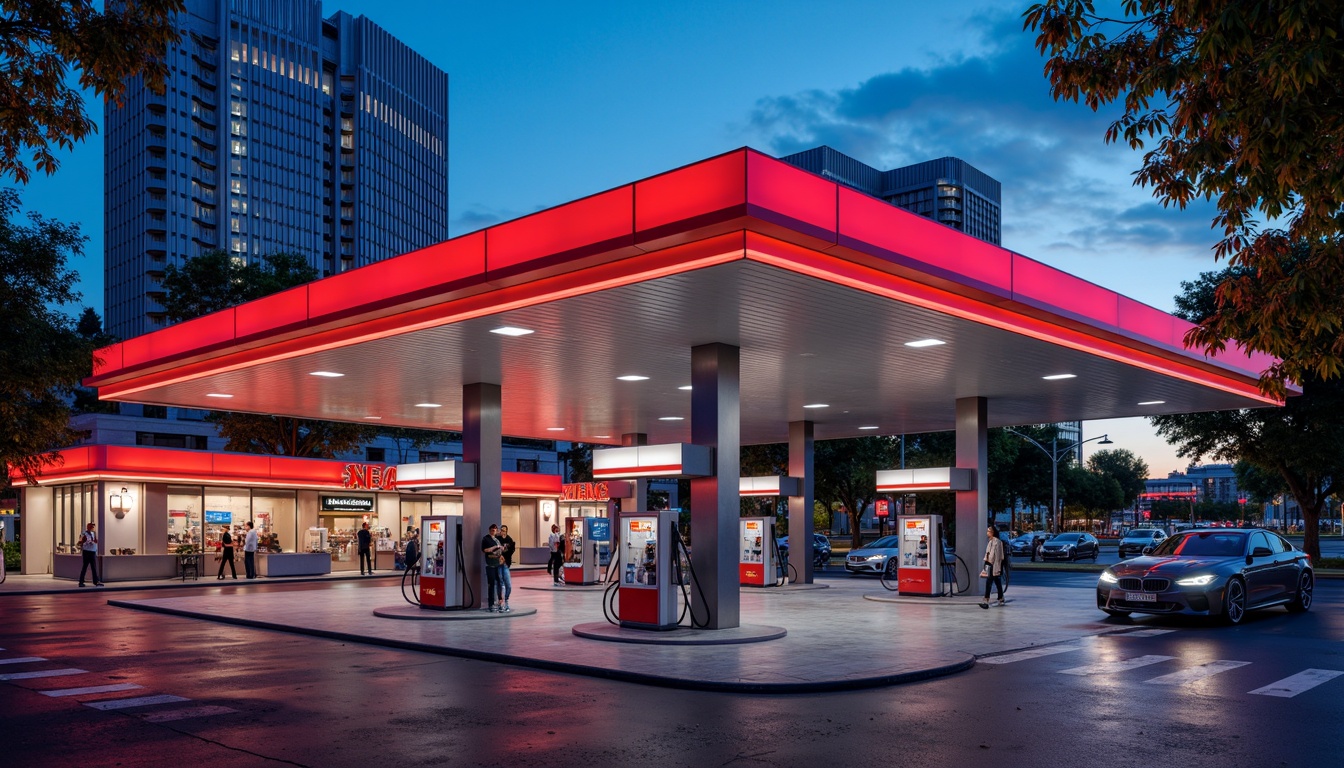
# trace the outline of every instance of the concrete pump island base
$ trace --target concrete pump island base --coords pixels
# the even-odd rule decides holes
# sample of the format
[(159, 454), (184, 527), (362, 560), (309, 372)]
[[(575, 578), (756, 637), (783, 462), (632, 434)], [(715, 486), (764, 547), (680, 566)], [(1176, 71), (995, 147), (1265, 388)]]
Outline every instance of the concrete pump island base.
[[(835, 589), (767, 596), (776, 567), (766, 531), (741, 516), (744, 492), (787, 498), (790, 559), (800, 584), (813, 584), (814, 440), (955, 430), (955, 539), (947, 542), (969, 564), (986, 549), (988, 428), (1280, 405), (1257, 389), (1258, 374), (1273, 361), (1229, 350), (1213, 359), (1183, 347), (1188, 322), (748, 148), (739, 150), (116, 344), (98, 351), (91, 385), (107, 400), (207, 409), (228, 396), (231, 410), (462, 433), (461, 469), (471, 468), (472, 483), (452, 482), (460, 494), (461, 590), (435, 593), (442, 605), (478, 607), (487, 587), (481, 537), (502, 518), (502, 436), (593, 444), (593, 481), (630, 481), (633, 495), (605, 540), (618, 563), (620, 624), (655, 638), (677, 624), (666, 563), (686, 561), (690, 614), (704, 631), (730, 633), (746, 625), (787, 628), (786, 636), (770, 642), (713, 646), (709, 662), (727, 658), (713, 685), (759, 680), (770, 685), (870, 684), (924, 669), (963, 666), (986, 626), (960, 625), (969, 612), (840, 598)], [(577, 654), (609, 672), (614, 647), (624, 674), (641, 675), (633, 658), (666, 670), (659, 680), (706, 661), (704, 647), (602, 643), (575, 637), (571, 628), (603, 619), (601, 592), (534, 591), (539, 614), (505, 622), (386, 622), (363, 608), (346, 619), (380, 637), (392, 631), (419, 633), (428, 647), (443, 647), (448, 626), (460, 652), (560, 668)], [(836, 627), (848, 637), (907, 637), (901, 652), (915, 659), (935, 648), (961, 648), (929, 663), (905, 667), (880, 643), (871, 649), (877, 668), (797, 679), (832, 649)], [(744, 488), (739, 459), (741, 445), (787, 443), (787, 476), (769, 486)], [(646, 507), (649, 478), (684, 478), (690, 484), (690, 536)], [(578, 532), (580, 548), (566, 544), (565, 579), (592, 583), (604, 526), (566, 520), (565, 536)], [(938, 551), (932, 529), (901, 588), (936, 590), (919, 572), (921, 551)], [(842, 615), (815, 604), (848, 603)]]

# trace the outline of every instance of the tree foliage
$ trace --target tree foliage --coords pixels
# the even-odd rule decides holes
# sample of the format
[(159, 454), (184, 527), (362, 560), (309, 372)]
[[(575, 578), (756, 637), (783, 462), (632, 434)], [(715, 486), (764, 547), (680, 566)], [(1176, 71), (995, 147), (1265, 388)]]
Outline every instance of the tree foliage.
[[(1037, 48), (1048, 57), (1045, 68), (1054, 98), (1081, 101), (1095, 111), (1114, 106), (1120, 111), (1104, 138), (1146, 151), (1135, 179), (1165, 206), (1184, 207), (1201, 198), (1216, 202), (1213, 224), (1223, 235), (1214, 253), (1250, 273), (1226, 276), (1217, 294), (1217, 309), (1187, 335), (1187, 342), (1218, 352), (1229, 339), (1280, 358), (1260, 379), (1264, 391), (1283, 394), (1286, 382), (1334, 378), (1344, 373), (1344, 323), (1336, 298), (1344, 293), (1344, 109), (1344, 35), (1344, 13), (1334, 0), (1122, 0), (1118, 19), (1098, 14), (1093, 0), (1048, 0), (1032, 5), (1024, 16), (1024, 27), (1037, 32)], [(1285, 269), (1284, 254), (1298, 248), (1302, 259), (1293, 270)], [(1261, 233), (1259, 216), (1283, 228)]]
[[(266, 256), (257, 265), (237, 259), (222, 251), (213, 251), (188, 260), (181, 268), (171, 265), (166, 269), (163, 283), (166, 294), (163, 303), (170, 321), (187, 320), (309, 282), (317, 277), (316, 272), (301, 255), (283, 253)], [(300, 419), (290, 417), (228, 412), (212, 412), (206, 419), (215, 424), (226, 441), (226, 450), (264, 454), (328, 458), (352, 451), (377, 436), (379, 430), (369, 425)]]
[(876, 471), (893, 468), (899, 460), (899, 438), (881, 436), (818, 441), (814, 445), (815, 496), (830, 508), (840, 504), (849, 518), (852, 547), (861, 546), (861, 519), (863, 512), (876, 498)]
[[(1327, 497), (1339, 491), (1344, 476), (1344, 398), (1344, 379), (1335, 378), (1327, 380), (1312, 376), (1302, 382), (1302, 395), (1288, 398), (1282, 407), (1151, 417), (1160, 435), (1176, 446), (1178, 455), (1196, 460), (1206, 456), (1239, 464), (1239, 476), (1245, 476), (1259, 496), (1272, 495), (1276, 486), (1291, 493), (1301, 507), (1306, 528), (1303, 547), (1314, 559), (1320, 556), (1317, 525)], [(1182, 302), (1191, 307), (1209, 306), (1208, 292), (1221, 283), (1228, 271), (1220, 274), (1203, 274), (1199, 281), (1183, 283)]]
[[(94, 309), (86, 307), (77, 322), (75, 330), (89, 349), (98, 349), (111, 345), (117, 341), (116, 337), (103, 331), (102, 320)], [(73, 394), (72, 409), (75, 413), (119, 413), (118, 403), (98, 400), (96, 388), (77, 386)], [(88, 369), (84, 375), (90, 375), (92, 371), (91, 360)]]
[[(16, 468), (30, 481), (60, 458), (54, 451), (75, 442), (76, 436), (68, 427), (70, 412), (68, 404), (81, 380), (91, 369), (93, 344), (76, 330), (73, 320), (60, 309), (77, 302), (76, 274), (67, 267), (68, 258), (81, 254), (85, 239), (77, 225), (65, 224), (31, 213), (21, 218), (18, 192), (0, 189), (0, 345), (0, 461), (7, 469)], [(0, 478), (0, 487), (8, 487), (8, 470)]]
[(1090, 471), (1114, 480), (1121, 493), (1120, 502), (1110, 509), (1132, 507), (1145, 490), (1149, 469), (1146, 462), (1127, 449), (1111, 449), (1096, 452), (1087, 459), (1087, 466)]
[[(51, 175), (60, 166), (53, 150), (68, 149), (97, 129), (94, 120), (88, 113), (81, 89), (90, 90), (106, 100), (120, 102), (128, 79), (140, 75), (151, 92), (162, 94), (170, 71), (165, 59), (167, 46), (179, 39), (173, 17), (184, 8), (184, 0), (126, 0), (120, 3), (95, 3), (88, 0), (0, 0), (0, 91), (0, 176), (10, 176), (19, 183), (27, 183), (34, 169)], [(70, 82), (71, 69), (78, 71), (78, 90)]]

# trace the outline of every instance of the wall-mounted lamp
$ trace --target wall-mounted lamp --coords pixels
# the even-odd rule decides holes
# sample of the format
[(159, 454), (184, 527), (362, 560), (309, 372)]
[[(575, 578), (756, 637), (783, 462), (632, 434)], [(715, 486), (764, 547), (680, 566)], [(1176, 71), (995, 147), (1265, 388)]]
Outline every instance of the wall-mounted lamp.
[(133, 500), (126, 487), (122, 487), (120, 493), (111, 494), (109, 498), (109, 509), (117, 519), (123, 519), (128, 511), (130, 511)]

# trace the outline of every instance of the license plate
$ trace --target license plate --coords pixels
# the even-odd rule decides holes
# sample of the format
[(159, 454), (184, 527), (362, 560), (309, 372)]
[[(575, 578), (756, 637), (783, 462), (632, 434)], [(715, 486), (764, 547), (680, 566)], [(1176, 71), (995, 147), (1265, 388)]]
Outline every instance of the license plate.
[(1135, 592), (1127, 592), (1125, 597), (1126, 601), (1135, 602), (1157, 602), (1157, 595), (1153, 593)]

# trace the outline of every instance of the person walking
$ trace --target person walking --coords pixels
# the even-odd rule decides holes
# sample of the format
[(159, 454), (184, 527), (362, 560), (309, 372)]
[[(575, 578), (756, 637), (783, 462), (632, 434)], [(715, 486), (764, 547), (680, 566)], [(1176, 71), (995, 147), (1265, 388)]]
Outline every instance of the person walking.
[(1004, 553), (1004, 546), (994, 527), (990, 526), (987, 531), (988, 535), (988, 540), (984, 558), (984, 567), (980, 575), (985, 581), (984, 599), (979, 604), (982, 609), (988, 609), (991, 583), (996, 586), (998, 599), (996, 605), (1005, 607), (1003, 577)]
[(562, 584), (563, 568), (563, 539), (558, 524), (553, 524), (548, 538), (549, 556), (547, 570), (553, 577), (553, 583), (557, 585)]
[(227, 564), (234, 580), (238, 578), (236, 573), (235, 556), (233, 542), (230, 532), (226, 530), (223, 534), (221, 540), (222, 548), (220, 556), (220, 565), (217, 577), (218, 580), (224, 580), (224, 569)]
[(501, 594), (501, 612), (510, 612), (509, 600), (511, 595), (511, 572), (512, 558), (516, 549), (516, 542), (509, 534), (507, 525), (501, 525), (499, 540), (503, 548), (503, 563), (500, 567)]
[(372, 536), (369, 529), (369, 525), (366, 521), (357, 533), (358, 545), (358, 554), (361, 571), (361, 575), (365, 574), (365, 566), (367, 561), (367, 575), (373, 575), (372, 544)]
[(86, 587), (85, 576), (86, 572), (91, 569), (95, 588), (104, 586), (100, 578), (97, 561), (98, 539), (93, 522), (89, 522), (80, 537), (78, 543), (82, 556), (82, 565), (78, 583), (79, 587)]
[(247, 521), (246, 526), (247, 530), (245, 536), (245, 540), (243, 549), (244, 555), (245, 574), (247, 579), (254, 579), (257, 575), (255, 557), (258, 546), (258, 534), (252, 521)]
[(502, 601), (500, 589), (500, 567), (503, 562), (503, 546), (497, 537), (499, 528), (493, 524), (489, 526), (488, 533), (483, 537), (480, 549), (484, 553), (487, 582), (487, 590), (488, 612), (497, 612), (497, 600)]

